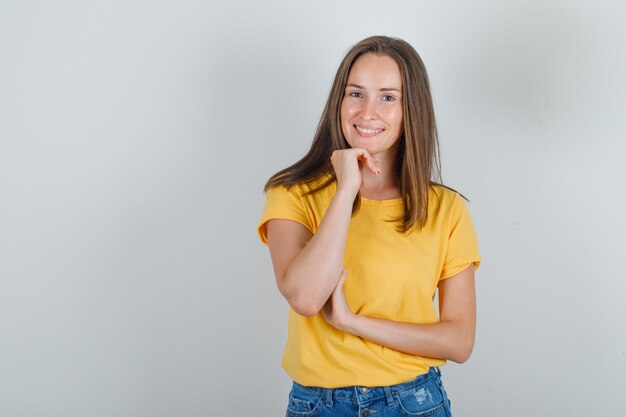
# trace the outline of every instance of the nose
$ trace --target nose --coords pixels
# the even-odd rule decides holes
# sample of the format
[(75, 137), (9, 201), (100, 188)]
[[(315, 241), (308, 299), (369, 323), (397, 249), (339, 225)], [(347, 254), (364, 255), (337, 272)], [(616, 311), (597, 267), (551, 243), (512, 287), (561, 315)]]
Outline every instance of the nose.
[(364, 120), (376, 120), (377, 116), (377, 104), (375, 100), (376, 99), (367, 99), (363, 104), (361, 115)]

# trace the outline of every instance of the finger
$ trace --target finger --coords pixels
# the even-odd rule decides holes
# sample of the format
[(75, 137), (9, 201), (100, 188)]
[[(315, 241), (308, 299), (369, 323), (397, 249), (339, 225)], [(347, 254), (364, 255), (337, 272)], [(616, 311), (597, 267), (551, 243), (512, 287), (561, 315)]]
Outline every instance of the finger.
[(362, 148), (355, 148), (359, 150), (358, 154), (358, 158), (365, 161), (367, 167), (373, 174), (377, 174), (381, 173), (380, 165), (380, 161), (372, 156), (366, 149)]

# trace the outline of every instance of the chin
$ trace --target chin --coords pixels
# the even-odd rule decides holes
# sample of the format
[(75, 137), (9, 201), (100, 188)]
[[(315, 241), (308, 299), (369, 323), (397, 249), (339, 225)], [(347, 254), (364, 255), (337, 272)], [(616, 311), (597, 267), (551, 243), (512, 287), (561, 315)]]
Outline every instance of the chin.
[(356, 138), (352, 139), (348, 139), (346, 140), (352, 149), (353, 148), (361, 148), (365, 149), (369, 152), (371, 153), (372, 151), (376, 149), (376, 148), (372, 142), (373, 141), (364, 141), (360, 138)]
[(370, 143), (360, 143), (357, 141), (352, 143), (354, 143), (354, 145), (350, 145), (354, 148), (362, 148), (366, 150), (372, 155), (373, 155), (377, 154), (381, 152), (381, 149), (374, 144)]

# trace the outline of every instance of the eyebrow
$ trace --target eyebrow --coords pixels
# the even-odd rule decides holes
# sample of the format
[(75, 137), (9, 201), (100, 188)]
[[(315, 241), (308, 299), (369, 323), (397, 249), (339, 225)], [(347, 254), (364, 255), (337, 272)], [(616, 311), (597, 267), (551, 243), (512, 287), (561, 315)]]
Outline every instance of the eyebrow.
[[(350, 83), (345, 86), (347, 87), (354, 87), (360, 89), (366, 89), (365, 87), (357, 84), (351, 83)], [(399, 93), (402, 92), (398, 89), (394, 88), (382, 88), (378, 91), (395, 91)]]

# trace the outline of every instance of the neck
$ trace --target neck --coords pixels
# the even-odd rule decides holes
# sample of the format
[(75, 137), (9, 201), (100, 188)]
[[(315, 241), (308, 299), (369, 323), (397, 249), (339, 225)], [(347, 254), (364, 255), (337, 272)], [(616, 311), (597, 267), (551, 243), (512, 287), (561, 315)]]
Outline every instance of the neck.
[(377, 199), (388, 199), (400, 197), (400, 191), (394, 173), (396, 170), (396, 160), (395, 153), (391, 152), (380, 153), (373, 156), (380, 161), (381, 174), (373, 174), (366, 166), (361, 167), (362, 183), (360, 191), (362, 196), (366, 198)]

